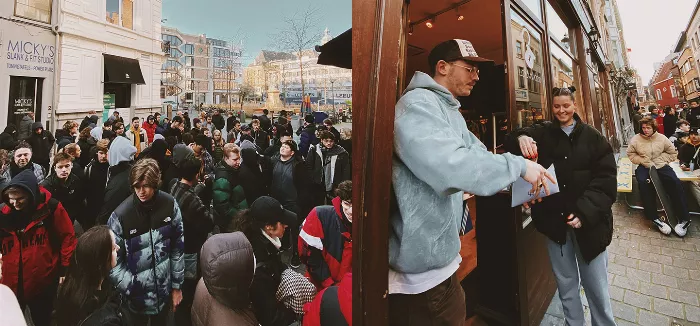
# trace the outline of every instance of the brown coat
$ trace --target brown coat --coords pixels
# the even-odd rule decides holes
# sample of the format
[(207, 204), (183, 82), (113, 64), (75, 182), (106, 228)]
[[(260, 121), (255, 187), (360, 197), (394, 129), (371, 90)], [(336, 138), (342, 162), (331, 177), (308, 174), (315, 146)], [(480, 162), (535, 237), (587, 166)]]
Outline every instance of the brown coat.
[(220, 325), (259, 326), (251, 307), (249, 296), (249, 288), (254, 276), (254, 262), (252, 246), (242, 232), (216, 234), (205, 242), (202, 248), (199, 261), (202, 272), (202, 277), (197, 285), (192, 310), (192, 325), (197, 326), (216, 326)]
[(657, 169), (677, 160), (677, 150), (671, 141), (662, 134), (656, 132), (650, 137), (646, 137), (639, 134), (635, 135), (630, 141), (627, 151), (627, 155), (631, 162), (648, 168), (654, 165)]

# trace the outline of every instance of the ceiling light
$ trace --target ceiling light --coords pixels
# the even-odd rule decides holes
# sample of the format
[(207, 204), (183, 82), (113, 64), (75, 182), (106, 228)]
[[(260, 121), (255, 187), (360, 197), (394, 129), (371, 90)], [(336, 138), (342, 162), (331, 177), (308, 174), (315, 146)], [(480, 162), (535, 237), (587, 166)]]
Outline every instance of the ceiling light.
[(460, 14), (459, 15), (459, 11), (458, 7), (455, 7), (455, 11), (457, 16), (457, 19), (458, 21), (462, 21), (464, 18), (464, 16)]
[(428, 21), (427, 20), (425, 24), (427, 28), (433, 28), (434, 23), (434, 19), (432, 19)]

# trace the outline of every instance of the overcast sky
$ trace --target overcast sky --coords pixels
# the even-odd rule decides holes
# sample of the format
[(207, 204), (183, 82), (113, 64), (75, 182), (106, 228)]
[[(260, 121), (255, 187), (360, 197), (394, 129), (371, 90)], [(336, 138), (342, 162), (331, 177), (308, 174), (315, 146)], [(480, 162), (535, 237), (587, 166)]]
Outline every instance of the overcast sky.
[(637, 70), (646, 86), (654, 72), (653, 66), (654, 62), (662, 61), (674, 48), (681, 32), (685, 30), (697, 0), (617, 0), (618, 5), (623, 25), (623, 29), (626, 45), (633, 51), (628, 53), (633, 67)]
[(282, 19), (288, 14), (293, 13), (300, 8), (314, 7), (318, 9), (317, 23), (316, 30), (321, 33), (327, 26), (333, 38), (351, 27), (351, 14), (352, 0), (201, 0), (197, 1), (187, 0), (163, 0), (163, 12), (162, 17), (167, 20), (164, 25), (177, 28), (183, 33), (196, 34), (205, 34), (210, 37), (228, 40), (241, 38), (235, 32), (240, 29), (245, 37), (244, 65), (248, 63), (263, 49), (276, 50), (269, 36), (283, 26)]

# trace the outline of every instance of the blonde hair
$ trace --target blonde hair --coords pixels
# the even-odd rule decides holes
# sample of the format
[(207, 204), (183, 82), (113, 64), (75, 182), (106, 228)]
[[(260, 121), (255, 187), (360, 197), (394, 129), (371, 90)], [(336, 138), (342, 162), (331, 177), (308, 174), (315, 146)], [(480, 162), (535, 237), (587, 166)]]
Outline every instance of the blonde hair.
[(78, 145), (74, 143), (70, 143), (64, 147), (63, 152), (69, 155), (73, 158), (77, 158), (77, 153), (79, 149), (80, 149)]
[(145, 159), (138, 160), (135, 165), (131, 168), (129, 177), (130, 185), (132, 188), (136, 187), (139, 183), (144, 182), (143, 186), (152, 187), (150, 188), (159, 189), (161, 179), (159, 166), (156, 160), (149, 158), (143, 158)]
[(351, 129), (349, 128), (342, 128), (340, 131), (340, 135), (342, 140), (350, 140), (351, 138)]
[(228, 143), (224, 145), (223, 150), (224, 154), (224, 158), (228, 158), (231, 154), (239, 154), (240, 156), (240, 148), (236, 145), (232, 143)]

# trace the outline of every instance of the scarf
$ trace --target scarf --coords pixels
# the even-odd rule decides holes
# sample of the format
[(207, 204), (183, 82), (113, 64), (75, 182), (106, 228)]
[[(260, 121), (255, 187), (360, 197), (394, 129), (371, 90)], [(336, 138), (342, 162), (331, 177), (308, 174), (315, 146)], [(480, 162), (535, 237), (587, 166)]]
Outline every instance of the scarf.
[(140, 128), (134, 128), (132, 131), (132, 132), (134, 136), (134, 145), (136, 148), (137, 149), (136, 156), (141, 152), (141, 147), (140, 145), (141, 141), (141, 137)]
[(261, 231), (265, 238), (266, 238), (278, 249), (280, 249), (282, 245), (281, 240), (278, 238), (277, 237), (273, 238), (268, 235), (265, 231), (261, 229)]

